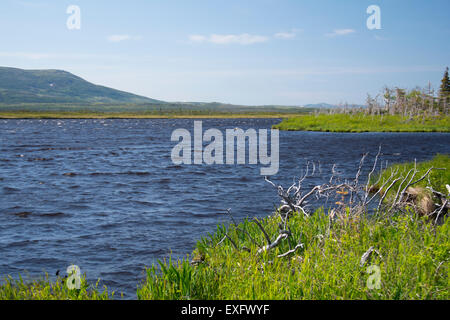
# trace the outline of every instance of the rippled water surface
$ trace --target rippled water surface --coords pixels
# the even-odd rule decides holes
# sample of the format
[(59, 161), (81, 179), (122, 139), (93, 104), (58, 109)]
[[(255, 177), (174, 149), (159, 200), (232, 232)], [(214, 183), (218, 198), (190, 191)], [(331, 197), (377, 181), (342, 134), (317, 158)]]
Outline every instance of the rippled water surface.
[[(229, 221), (223, 210), (231, 208), (235, 218), (241, 219), (247, 216), (263, 216), (269, 214), (278, 202), (276, 192), (260, 175), (260, 167), (255, 165), (174, 165), (171, 160), (171, 151), (175, 143), (170, 141), (172, 131), (180, 127), (193, 131), (194, 120), (171, 120), (153, 119), (149, 120), (0, 120), (0, 278), (9, 275), (40, 276), (45, 271), (52, 275), (59, 269), (64, 272), (68, 265), (76, 263), (91, 281), (100, 277), (105, 285), (129, 298), (135, 298), (136, 286), (144, 278), (143, 267), (171, 254), (177, 257), (190, 253), (199, 237), (214, 231), (217, 223)], [(450, 153), (450, 135), (435, 133), (376, 133), (348, 134), (300, 132), (280, 132), (280, 171), (272, 180), (286, 185), (301, 174), (307, 160), (320, 161), (320, 173), (307, 183), (314, 184), (328, 177), (332, 164), (336, 163), (344, 176), (353, 176), (362, 153), (369, 152), (374, 155), (382, 144), (383, 159), (390, 162), (429, 159), (436, 153)], [(203, 119), (203, 129), (216, 128), (224, 132), (230, 128), (270, 128), (279, 119)]]

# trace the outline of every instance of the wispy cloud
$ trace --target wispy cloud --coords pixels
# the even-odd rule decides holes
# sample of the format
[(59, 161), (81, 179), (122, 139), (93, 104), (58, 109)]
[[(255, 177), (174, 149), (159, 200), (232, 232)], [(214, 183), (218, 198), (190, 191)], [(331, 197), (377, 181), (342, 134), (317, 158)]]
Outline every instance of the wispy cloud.
[(130, 40), (141, 40), (142, 38), (142, 36), (134, 36), (126, 34), (114, 34), (116, 35), (111, 35), (107, 37), (107, 39), (109, 42), (113, 42), (115, 43)]
[(275, 34), (274, 33), (274, 38), (279, 39), (284, 39), (284, 40), (296, 38), (297, 34), (303, 31), (302, 29), (292, 29), (291, 31), (287, 32), (279, 32)]
[(246, 33), (243, 34), (228, 34), (224, 35), (214, 34), (208, 36), (200, 35), (190, 35), (188, 39), (192, 42), (200, 43), (205, 42), (223, 45), (232, 44), (249, 45), (259, 43), (267, 42), (269, 39), (267, 36), (253, 35)]
[(276, 33), (271, 36), (253, 35), (248, 33), (238, 34), (213, 34), (209, 35), (193, 34), (188, 36), (190, 43), (210, 43), (224, 45), (233, 44), (248, 45), (267, 42), (273, 39), (278, 39), (285, 40), (294, 39), (299, 33), (303, 31), (302, 29), (296, 29), (294, 28), (289, 31), (285, 31)]
[(336, 29), (332, 31), (334, 32), (324, 34), (329, 37), (343, 36), (351, 34), (357, 32), (353, 29)]
[(296, 33), (292, 32), (279, 32), (281, 33), (276, 33), (274, 36), (275, 38), (280, 39), (291, 39), (296, 37)]
[(202, 35), (190, 35), (189, 38), (190, 41), (193, 42), (202, 42), (207, 41), (207, 37), (206, 37)]

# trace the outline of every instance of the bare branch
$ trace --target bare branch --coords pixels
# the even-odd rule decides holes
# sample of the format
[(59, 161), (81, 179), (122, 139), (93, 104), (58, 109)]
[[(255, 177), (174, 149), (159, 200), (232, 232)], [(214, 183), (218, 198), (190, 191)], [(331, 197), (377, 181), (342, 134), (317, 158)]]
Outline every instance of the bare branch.
[(288, 236), (288, 234), (286, 233), (280, 233), (276, 239), (276, 240), (269, 244), (263, 247), (258, 250), (258, 254), (266, 251), (270, 251), (272, 249), (276, 247), (280, 244), (282, 240), (287, 238)]
[(264, 235), (269, 246), (271, 243), (271, 242), (270, 238), (267, 233), (263, 227), (257, 219), (258, 218), (254, 218), (253, 220), (257, 225), (260, 229)]
[(292, 249), (284, 253), (277, 256), (279, 258), (281, 258), (289, 255), (294, 253), (299, 249), (301, 249), (305, 246), (301, 243), (300, 243), (296, 245), (295, 248)]

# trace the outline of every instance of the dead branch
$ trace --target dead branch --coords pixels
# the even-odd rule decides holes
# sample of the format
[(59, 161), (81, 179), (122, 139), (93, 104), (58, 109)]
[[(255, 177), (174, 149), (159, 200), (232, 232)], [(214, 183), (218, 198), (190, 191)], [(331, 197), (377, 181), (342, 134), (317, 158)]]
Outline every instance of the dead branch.
[(295, 246), (296, 247), (284, 253), (277, 256), (279, 258), (281, 258), (289, 255), (294, 253), (299, 249), (305, 248), (303, 247), (305, 246), (301, 243), (299, 243)]
[(258, 218), (254, 218), (253, 220), (257, 225), (260, 229), (264, 235), (269, 246), (270, 244), (271, 246), (271, 242), (270, 238), (264, 228), (257, 219)]
[(290, 234), (285, 232), (281, 232), (276, 239), (276, 240), (263, 247), (258, 250), (258, 254), (263, 253), (261, 252), (269, 251), (274, 248), (278, 246), (281, 242), (283, 240), (287, 238)]

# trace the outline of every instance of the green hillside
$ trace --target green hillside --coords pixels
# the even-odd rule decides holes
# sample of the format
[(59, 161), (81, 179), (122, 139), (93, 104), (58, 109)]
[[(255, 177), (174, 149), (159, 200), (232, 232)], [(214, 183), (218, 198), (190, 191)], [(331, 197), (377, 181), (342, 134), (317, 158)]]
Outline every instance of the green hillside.
[(301, 114), (311, 112), (311, 108), (292, 106), (271, 105), (255, 106), (236, 105), (217, 102), (165, 102), (93, 84), (75, 75), (63, 70), (28, 70), (6, 67), (0, 67), (0, 118), (36, 116), (29, 113), (53, 113), (45, 115), (57, 118), (68, 116), (60, 112), (101, 112), (105, 113), (136, 112), (146, 112), (153, 116), (172, 115), (177, 114), (196, 115), (227, 114), (231, 113), (266, 114)]
[(26, 70), (14, 68), (0, 67), (0, 104), (35, 103), (87, 103), (92, 104), (99, 103), (118, 104), (131, 103), (135, 104), (150, 103), (163, 103), (160, 101), (156, 100), (101, 86), (93, 84), (83, 79), (68, 72), (60, 70)]

